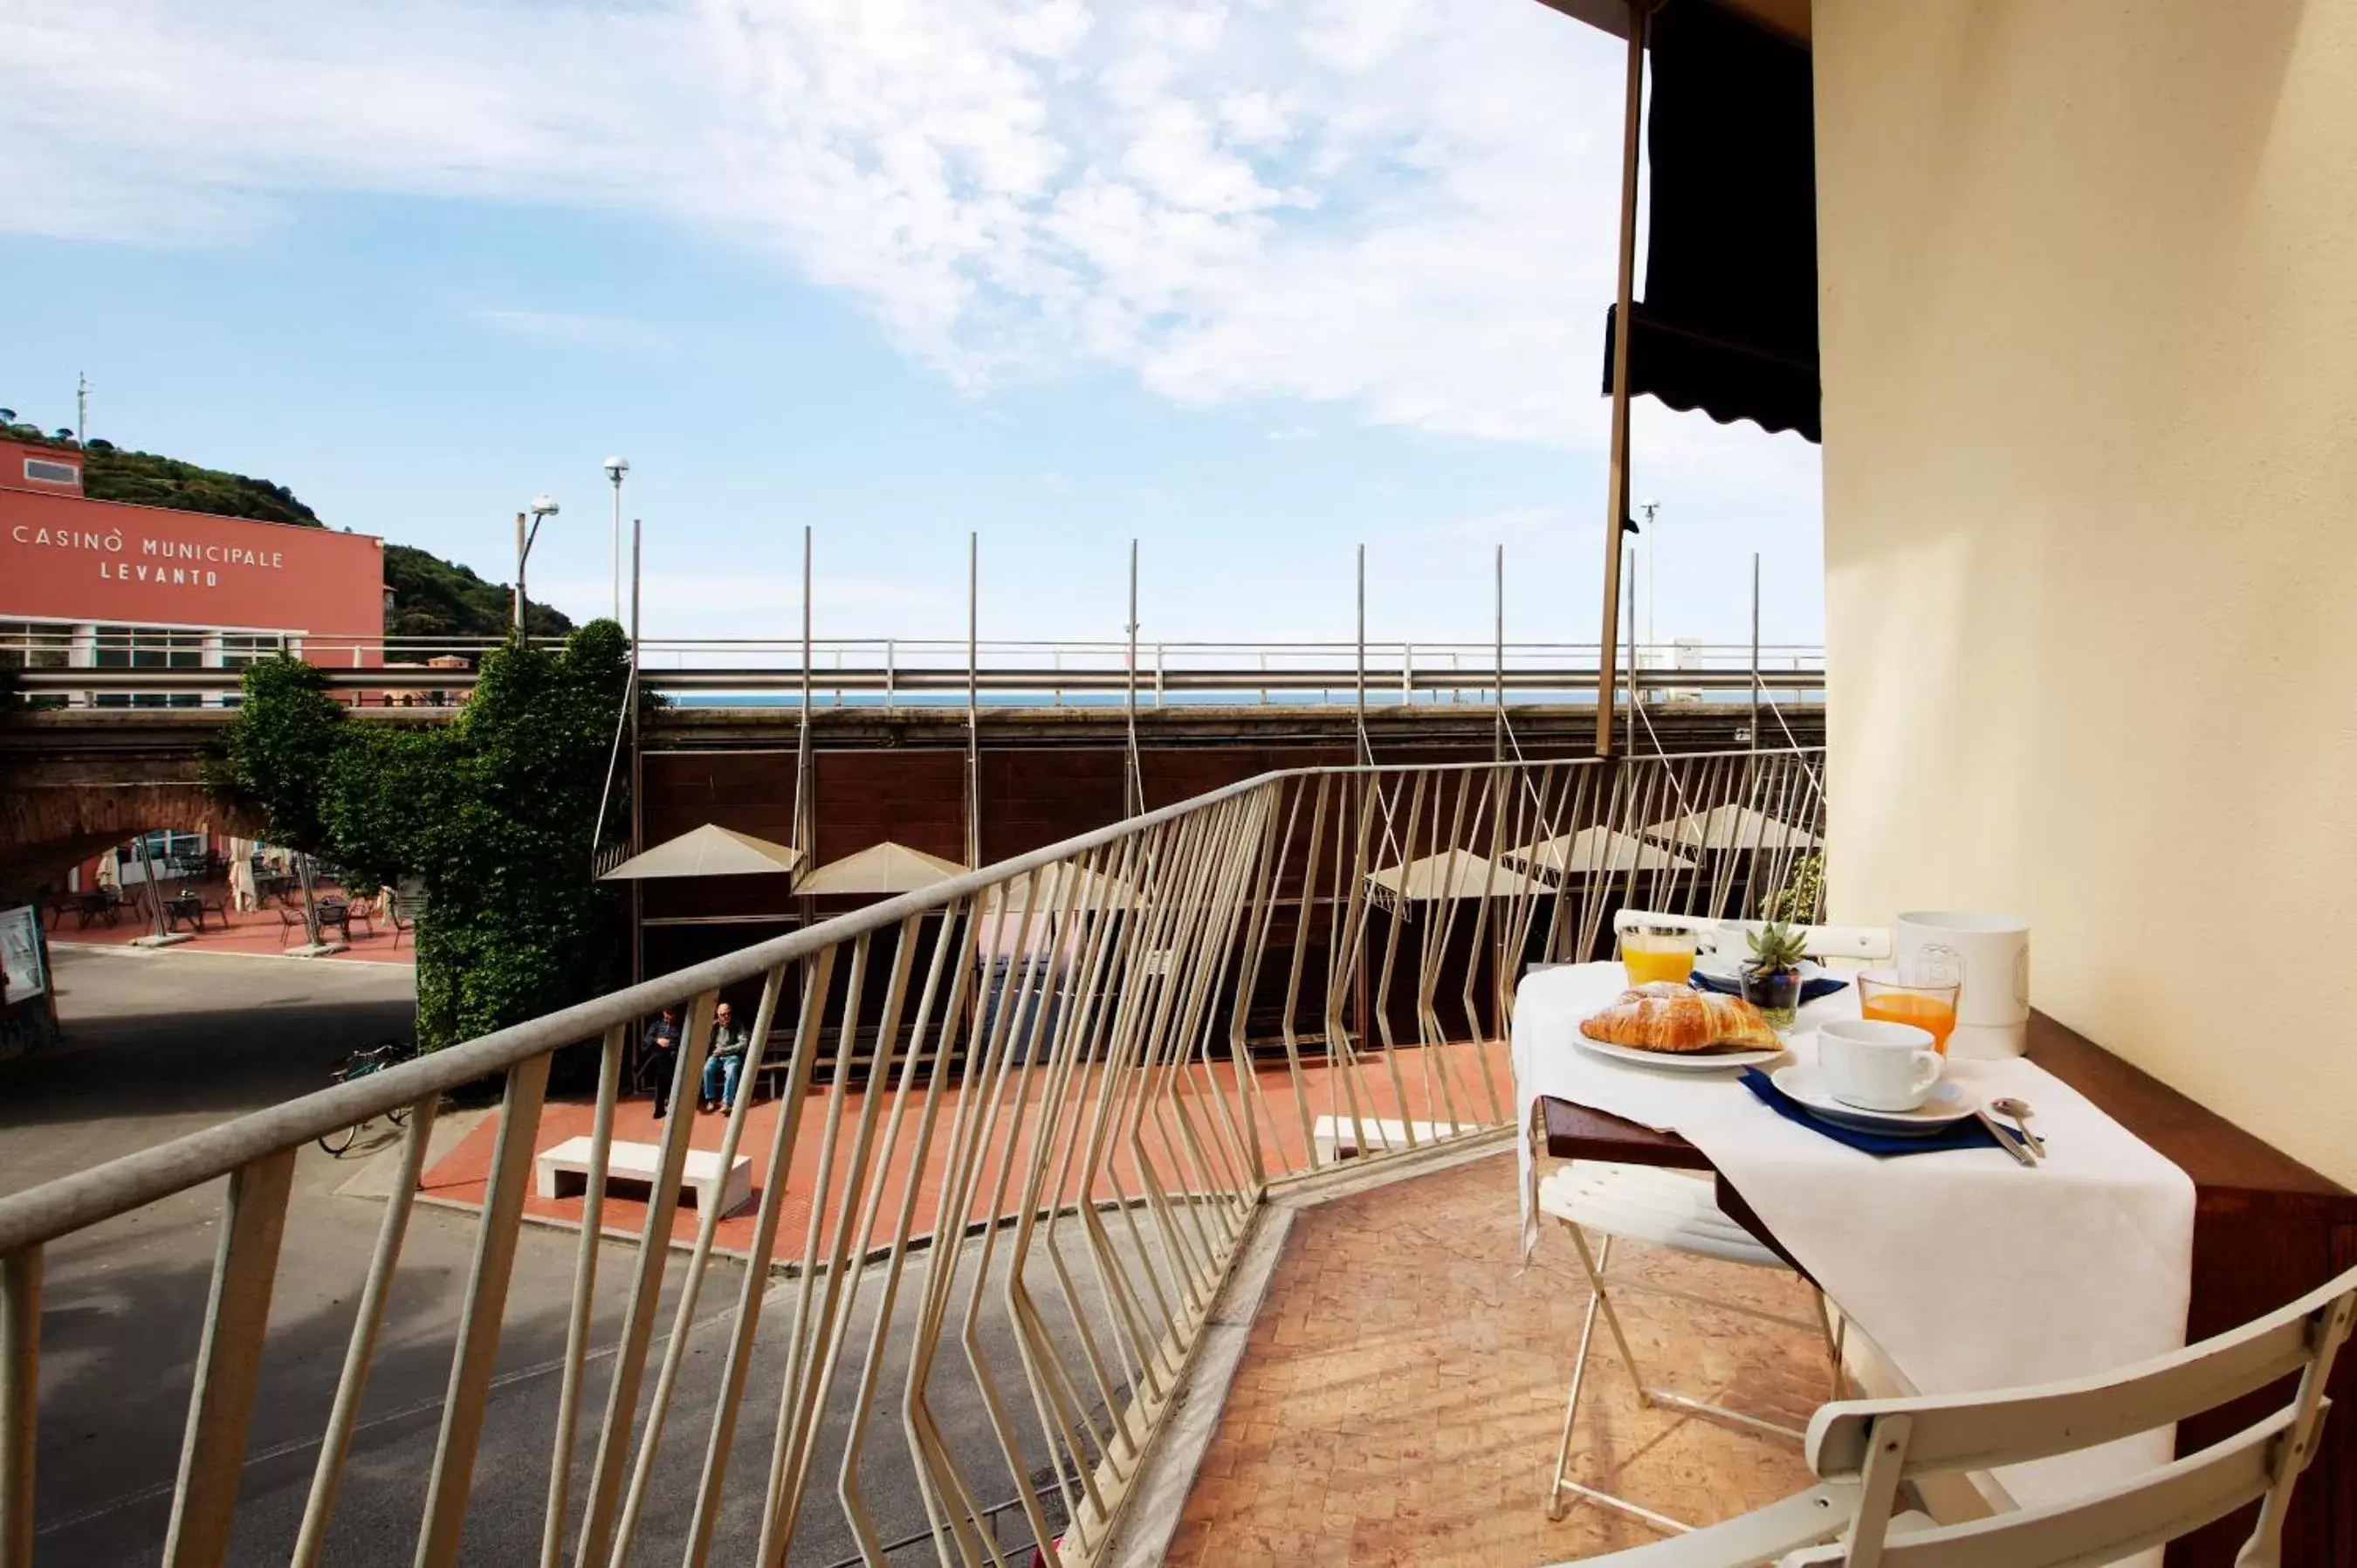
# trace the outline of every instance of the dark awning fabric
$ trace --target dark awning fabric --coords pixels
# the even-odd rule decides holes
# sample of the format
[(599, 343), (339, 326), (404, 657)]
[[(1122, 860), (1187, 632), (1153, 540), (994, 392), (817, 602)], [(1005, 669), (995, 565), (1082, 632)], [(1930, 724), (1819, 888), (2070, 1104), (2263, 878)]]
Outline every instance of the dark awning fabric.
[[(1643, 297), (1635, 306), (1630, 370), (1631, 394), (1652, 394), (1675, 409), (1703, 411), (1722, 424), (1742, 419), (1820, 441), (1811, 59), (1807, 50), (1705, 0), (1672, 0), (1651, 23), (1652, 86), (1648, 123), (1650, 220)], [(1615, 311), (1608, 307), (1604, 389), (1610, 393)]]

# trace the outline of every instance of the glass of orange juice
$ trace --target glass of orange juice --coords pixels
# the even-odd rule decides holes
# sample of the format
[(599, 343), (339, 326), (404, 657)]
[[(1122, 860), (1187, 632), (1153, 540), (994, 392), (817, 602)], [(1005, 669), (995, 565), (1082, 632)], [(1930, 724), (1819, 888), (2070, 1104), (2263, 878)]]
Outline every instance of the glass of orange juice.
[(1895, 970), (1867, 970), (1857, 975), (1861, 1014), (1864, 1018), (1910, 1025), (1931, 1033), (1935, 1050), (1944, 1056), (1955, 1022), (1960, 984), (1953, 982), (1903, 981)]
[(1682, 983), (1687, 980), (1693, 967), (1698, 943), (1697, 932), (1691, 929), (1645, 925), (1624, 932), (1620, 936), (1621, 958), (1631, 986), (1662, 981)]

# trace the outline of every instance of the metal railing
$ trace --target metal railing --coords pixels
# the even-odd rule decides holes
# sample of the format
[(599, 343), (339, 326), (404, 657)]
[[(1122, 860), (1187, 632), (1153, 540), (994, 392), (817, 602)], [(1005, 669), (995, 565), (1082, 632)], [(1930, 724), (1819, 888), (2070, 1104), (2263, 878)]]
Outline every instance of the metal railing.
[[(1451, 703), (1577, 702), (1593, 700), (1598, 651), (1595, 643), (1158, 641), (1131, 649), (1123, 641), (977, 640), (875, 639), (814, 640), (808, 651), (808, 690), (814, 705), (896, 707), (961, 704), (971, 695), (992, 705), (1256, 704), (1365, 702), (1376, 706)], [(1756, 690), (1771, 698), (1811, 700), (1824, 690), (1824, 650), (1814, 645), (1707, 644), (1691, 639), (1626, 650), (1620, 678), (1657, 701)], [(650, 688), (698, 705), (798, 703), (805, 688), (803, 645), (791, 639), (649, 639), (640, 644), (641, 679)], [(330, 686), (363, 702), (455, 703), (472, 687), (474, 664), (499, 639), (387, 638), (358, 640), (303, 638), (300, 655), (323, 671)], [(83, 707), (127, 702), (216, 705), (239, 687), (237, 665), (192, 662), (178, 668), (98, 668), (74, 662), (5, 670), (8, 682), (26, 694)], [(436, 669), (430, 657), (462, 661)]]
[[(1812, 889), (1825, 811), (1816, 753), (1760, 752), (1653, 758), (1296, 771), (1256, 778), (0, 1200), (0, 1568), (31, 1562), (45, 1248), (225, 1176), (221, 1233), (162, 1554), (176, 1568), (221, 1563), (228, 1550), (259, 1378), (276, 1349), (271, 1305), (299, 1150), (321, 1133), (406, 1106), (412, 1113), (366, 1276), (351, 1281), (352, 1321), (300, 1524), (260, 1548), (306, 1568), (328, 1553), (364, 1391), (382, 1344), (436, 1113), (446, 1093), (494, 1073), (506, 1075), (414, 1551), (420, 1568), (454, 1563), (470, 1508), (537, 1513), (543, 1568), (675, 1558), (684, 1564), (885, 1562), (889, 1538), (926, 1532), (942, 1563), (1006, 1564), (987, 1499), (1012, 1496), (1050, 1564), (1088, 1564), (1102, 1549), (1264, 1195), (1335, 1166), (1499, 1135), (1515, 1118), (1504, 1042), (1516, 980), (1529, 965), (1606, 951), (1617, 907), (1750, 915)], [(617, 1334), (593, 1346), (593, 1311), (624, 1060), (638, 1020), (668, 1004), (686, 1008), (676, 1073), (683, 1097), (704, 1066), (721, 999), (759, 988), (747, 1064), (719, 1138), (725, 1171), (757, 1122), (757, 1085), (780, 1079), (733, 1302), (699, 1320), (722, 1215), (699, 1212), (691, 1247), (673, 1245), (695, 1117), (674, 1115), (662, 1134)], [(587, 1177), (569, 1296), (510, 1300), (554, 1053), (580, 1043), (597, 1052)], [(566, 1330), (544, 1476), (476, 1475), (503, 1326), (558, 1308)], [(701, 1457), (687, 1509), (649, 1503), (665, 1443)], [(900, 1519), (878, 1518), (879, 1476), (917, 1498)], [(687, 1393), (682, 1369), (698, 1348), (718, 1362)]]

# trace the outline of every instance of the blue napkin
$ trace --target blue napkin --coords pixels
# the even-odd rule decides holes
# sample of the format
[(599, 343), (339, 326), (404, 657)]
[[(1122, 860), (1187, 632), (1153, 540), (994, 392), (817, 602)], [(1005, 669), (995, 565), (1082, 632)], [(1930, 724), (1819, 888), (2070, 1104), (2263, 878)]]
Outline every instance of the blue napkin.
[[(1799, 1004), (1803, 1004), (1840, 991), (1849, 983), (1825, 974), (1803, 981), (1799, 994)], [(1698, 968), (1689, 972), (1689, 983), (1695, 988), (1732, 995), (1741, 995), (1740, 982), (1708, 974)]]
[(1897, 1136), (1859, 1131), (1822, 1121), (1775, 1086), (1768, 1074), (1750, 1067), (1741, 1073), (1743, 1084), (1762, 1102), (1785, 1118), (1850, 1147), (1878, 1156), (1911, 1155), (1946, 1150), (1998, 1147), (2002, 1146), (1977, 1118), (1967, 1118), (1931, 1136)]

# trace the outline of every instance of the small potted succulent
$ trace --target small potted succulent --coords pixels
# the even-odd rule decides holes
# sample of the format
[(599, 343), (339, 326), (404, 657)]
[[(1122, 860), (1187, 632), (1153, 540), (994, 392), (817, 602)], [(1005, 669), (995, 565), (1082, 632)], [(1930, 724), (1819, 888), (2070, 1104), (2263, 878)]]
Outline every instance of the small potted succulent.
[(1741, 967), (1742, 997), (1759, 1008), (1770, 1026), (1781, 1030), (1793, 1025), (1800, 1001), (1803, 940), (1797, 929), (1788, 922), (1773, 921), (1748, 936), (1751, 959)]

